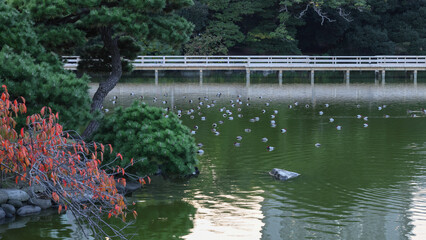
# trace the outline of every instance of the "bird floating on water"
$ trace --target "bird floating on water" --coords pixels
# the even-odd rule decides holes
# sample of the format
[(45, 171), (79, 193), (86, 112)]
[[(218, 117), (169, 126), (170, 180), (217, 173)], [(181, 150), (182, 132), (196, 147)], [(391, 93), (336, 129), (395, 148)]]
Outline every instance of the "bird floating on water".
[(265, 136), (263, 139), (262, 137), (262, 142), (267, 142), (268, 140)]
[(342, 128), (343, 127), (339, 125), (337, 126), (336, 127), (337, 130), (341, 130)]
[(287, 131), (287, 129), (283, 128), (282, 130), (281, 128), (281, 133), (286, 133)]
[(321, 144), (320, 143), (316, 143), (315, 146), (316, 148), (317, 146), (317, 148), (321, 146)]
[(325, 113), (323, 111), (319, 111), (319, 115), (321, 116)]
[(275, 148), (271, 146), (267, 146), (266, 149), (269, 151), (273, 151)]
[(330, 123), (334, 122), (334, 118), (330, 118), (329, 121)]

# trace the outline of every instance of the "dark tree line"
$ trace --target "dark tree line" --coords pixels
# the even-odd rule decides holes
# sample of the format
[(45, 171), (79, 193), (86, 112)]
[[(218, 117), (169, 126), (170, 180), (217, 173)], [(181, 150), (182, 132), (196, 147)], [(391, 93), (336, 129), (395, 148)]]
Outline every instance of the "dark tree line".
[(194, 6), (180, 11), (182, 16), (195, 25), (194, 33), (189, 43), (185, 44), (184, 51), (187, 55), (196, 54), (320, 54), (357, 55), (426, 54), (426, 0), (391, 0), (341, 1), (266, 0), (262, 1), (248, 0), (196, 0)]

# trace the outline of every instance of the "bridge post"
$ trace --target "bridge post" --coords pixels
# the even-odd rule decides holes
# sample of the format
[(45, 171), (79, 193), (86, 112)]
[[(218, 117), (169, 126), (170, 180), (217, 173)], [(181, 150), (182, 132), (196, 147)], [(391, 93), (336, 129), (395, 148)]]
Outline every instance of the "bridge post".
[(250, 69), (246, 69), (246, 86), (248, 87), (250, 84)]
[(158, 85), (158, 71), (156, 68), (155, 73), (155, 85)]
[(375, 85), (378, 85), (379, 81), (378, 79), (379, 77), (379, 71), (377, 70), (374, 71), (375, 81)]
[(311, 85), (314, 85), (314, 70), (311, 70), (310, 75)]
[(350, 70), (346, 70), (345, 78), (347, 86), (348, 85), (350, 84)]
[(278, 77), (280, 87), (282, 84), (282, 70), (279, 70)]
[(199, 70), (200, 74), (199, 72), (200, 76), (200, 86), (204, 85), (203, 84), (203, 70), (201, 69)]
[(385, 71), (383, 68), (381, 76), (382, 84), (383, 85), (385, 85)]
[(417, 83), (417, 70), (414, 70), (413, 75), (413, 79), (414, 77), (413, 82), (416, 87)]

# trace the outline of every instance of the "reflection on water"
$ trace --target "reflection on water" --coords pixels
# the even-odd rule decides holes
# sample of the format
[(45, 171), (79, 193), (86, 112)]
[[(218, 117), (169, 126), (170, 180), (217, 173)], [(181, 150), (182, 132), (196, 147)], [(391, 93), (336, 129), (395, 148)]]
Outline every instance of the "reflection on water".
[(263, 217), (261, 209), (261, 204), (264, 199), (260, 195), (264, 192), (261, 190), (250, 192), (245, 192), (246, 198), (242, 199), (234, 195), (203, 195), (202, 191), (194, 193), (194, 200), (188, 200), (196, 207), (197, 211), (194, 220), (194, 227), (189, 235), (182, 238), (187, 239), (261, 239), (261, 231), (264, 224), (262, 221)]
[[(182, 122), (190, 128), (199, 127), (195, 135), (196, 141), (202, 143), (205, 154), (200, 157), (200, 177), (177, 183), (167, 181), (158, 176), (152, 178), (152, 183), (133, 196), (129, 201), (135, 201), (139, 215), (134, 225), (125, 231), (137, 234), (133, 239), (335, 239), (423, 239), (426, 234), (426, 130), (426, 117), (420, 113), (415, 117), (408, 110), (419, 110), (425, 107), (426, 85), (351, 85), (326, 84), (307, 85), (253, 85), (248, 88), (241, 84), (177, 84), (171, 85), (119, 84), (107, 98), (104, 106), (112, 111), (117, 106), (126, 106), (136, 99), (142, 99), (148, 104), (161, 107), (172, 107), (173, 111), (182, 110)], [(73, 238), (73, 224), (61, 216), (42, 222), (31, 222), (25, 225), (27, 229), (38, 229), (22, 235), (26, 239), (59, 238)], [(273, 168), (281, 168), (300, 173), (301, 177), (285, 182), (273, 180), (267, 173)], [(5, 227), (2, 233), (4, 239), (15, 239), (18, 230)], [(233, 120), (219, 111), (223, 107), (233, 112)], [(217, 124), (218, 137), (211, 131), (213, 123)], [(114, 95), (118, 96), (117, 105), (110, 101)], [(271, 125), (271, 115), (275, 116), (275, 126)], [(267, 151), (267, 146), (275, 146), (275, 151)], [(235, 102), (239, 94), (242, 104)], [(188, 109), (195, 109), (190, 115), (186, 114)], [(240, 148), (233, 145), (237, 141), (241, 143)], [(287, 133), (281, 133), (281, 128), (287, 128)], [(340, 131), (336, 129), (337, 124), (343, 127)], [(257, 116), (259, 121), (249, 122)], [(57, 236), (58, 229), (65, 229)], [(268, 142), (262, 142), (261, 138), (267, 138)]]

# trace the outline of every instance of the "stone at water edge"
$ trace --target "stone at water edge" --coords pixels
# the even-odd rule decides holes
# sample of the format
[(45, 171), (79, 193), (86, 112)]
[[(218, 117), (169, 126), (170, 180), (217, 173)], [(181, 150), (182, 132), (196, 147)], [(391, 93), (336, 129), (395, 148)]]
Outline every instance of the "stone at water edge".
[(22, 207), (23, 205), (23, 203), (21, 201), (17, 200), (9, 200), (8, 199), (7, 204), (13, 205), (16, 209)]
[(40, 213), (41, 212), (41, 208), (39, 206), (35, 206), (27, 205), (22, 207), (17, 210), (17, 215), (20, 216), (26, 216)]
[(0, 209), (0, 219), (2, 219), (6, 217), (6, 213), (1, 207)]
[(49, 199), (42, 199), (34, 198), (30, 198), (30, 200), (28, 201), (30, 204), (38, 206), (42, 209), (46, 209), (52, 206), (51, 200)]
[(8, 195), (8, 199), (11, 200), (18, 200), (23, 202), (28, 201), (30, 197), (25, 191), (14, 189), (3, 189), (2, 191), (6, 192)]
[(269, 172), (270, 175), (279, 180), (284, 181), (294, 178), (298, 177), (300, 174), (293, 172), (281, 169), (275, 168)]
[(10, 204), (1, 204), (1, 208), (3, 209), (6, 214), (6, 217), (10, 218), (14, 216), (15, 216), (16, 210), (14, 206)]
[(7, 202), (9, 198), (7, 193), (4, 191), (0, 190), (0, 204), (5, 203)]

